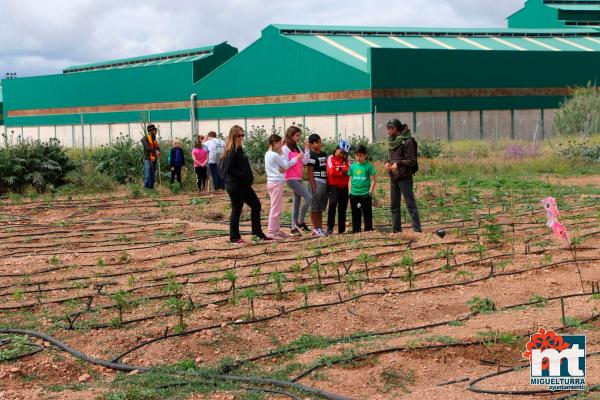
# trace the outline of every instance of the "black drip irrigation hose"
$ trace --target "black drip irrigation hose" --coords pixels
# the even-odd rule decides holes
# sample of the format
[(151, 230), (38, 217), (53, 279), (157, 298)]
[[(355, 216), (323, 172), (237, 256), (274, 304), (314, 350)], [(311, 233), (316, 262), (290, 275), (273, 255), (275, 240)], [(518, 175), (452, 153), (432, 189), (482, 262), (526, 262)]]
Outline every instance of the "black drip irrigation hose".
[[(327, 341), (327, 344), (347, 343), (365, 338), (380, 336), (384, 336), (422, 330), (447, 325), (453, 322), (464, 322), (470, 320), (471, 318), (480, 314), (479, 312), (471, 312), (471, 313), (449, 320), (406, 328), (402, 328), (384, 331), (368, 332), (335, 338)], [(262, 359), (275, 357), (290, 353), (294, 353), (302, 350), (302, 347), (296, 346), (281, 349), (265, 353), (245, 359), (235, 361), (233, 364), (223, 367), (223, 372), (226, 373), (238, 368), (247, 363), (257, 361)], [(569, 298), (589, 296), (595, 294), (595, 292), (587, 292), (585, 293), (578, 293), (546, 298), (546, 302)], [(523, 306), (528, 306), (535, 305), (541, 301), (515, 304), (503, 307), (497, 311), (504, 311)], [(587, 323), (599, 318), (600, 314), (587, 319), (584, 323)]]
[[(280, 316), (312, 309), (344, 304), (362, 298), (370, 296), (379, 296), (387, 294), (403, 294), (416, 293), (431, 290), (447, 288), (457, 286), (463, 286), (473, 284), (497, 277), (504, 276), (510, 276), (527, 272), (537, 269), (547, 268), (573, 262), (574, 261), (566, 261), (540, 267), (536, 267), (528, 270), (500, 273), (493, 275), (489, 275), (466, 282), (445, 284), (399, 291), (377, 291), (364, 293), (345, 299), (333, 302), (323, 303), (299, 307), (288, 310), (284, 310), (277, 314), (240, 322), (230, 321), (225, 325), (245, 325), (268, 321), (280, 317)], [(159, 341), (177, 337), (186, 336), (207, 330), (216, 329), (222, 326), (222, 323), (189, 330), (180, 333), (166, 334), (146, 341), (141, 343), (113, 358), (113, 361), (117, 361), (129, 354), (141, 348)], [(600, 258), (594, 260), (600, 261)]]
[[(473, 392), (482, 394), (497, 395), (527, 396), (531, 395), (552, 394), (560, 393), (564, 391), (555, 392), (547, 389), (531, 390), (500, 390), (482, 389), (475, 386), (479, 383), (491, 378), (513, 372), (523, 370), (522, 366), (515, 367), (492, 373), (479, 377), (469, 382), (467, 389)], [(586, 358), (598, 355), (600, 355), (600, 351), (586, 354)], [(567, 398), (581, 393), (580, 391), (579, 393), (569, 394)]]
[[(23, 344), (34, 349), (34, 350), (24, 353), (9, 357), (0, 358), (0, 363), (3, 362), (15, 361), (23, 358), (37, 354), (45, 349), (38, 344), (28, 342)], [(12, 339), (2, 339), (0, 342), (0, 347), (8, 345), (12, 343)]]
[[(192, 371), (173, 371), (167, 373), (178, 376), (199, 376), (207, 379), (245, 383), (291, 389), (315, 395), (325, 399), (334, 400), (351, 400), (347, 397), (331, 393), (315, 388), (293, 382), (260, 377), (248, 376), (222, 375), (195, 373)], [(92, 357), (85, 354), (74, 349), (65, 343), (53, 337), (43, 333), (35, 331), (20, 329), (6, 328), (8, 329), (0, 329), (0, 333), (7, 334), (25, 335), (42, 340), (75, 357), (85, 362), (118, 371), (130, 371), (151, 372), (151, 368), (107, 361)]]

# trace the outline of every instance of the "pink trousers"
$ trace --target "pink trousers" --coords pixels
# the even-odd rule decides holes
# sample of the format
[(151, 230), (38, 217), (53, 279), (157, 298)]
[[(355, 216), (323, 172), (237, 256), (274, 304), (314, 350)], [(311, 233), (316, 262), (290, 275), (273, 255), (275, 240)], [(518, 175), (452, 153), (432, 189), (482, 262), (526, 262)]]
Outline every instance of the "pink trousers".
[(285, 186), (285, 182), (269, 182), (267, 185), (267, 189), (269, 194), (271, 206), (270, 209), (268, 223), (268, 235), (274, 235), (279, 232), (281, 232), (281, 226), (280, 222), (283, 206), (283, 195)]

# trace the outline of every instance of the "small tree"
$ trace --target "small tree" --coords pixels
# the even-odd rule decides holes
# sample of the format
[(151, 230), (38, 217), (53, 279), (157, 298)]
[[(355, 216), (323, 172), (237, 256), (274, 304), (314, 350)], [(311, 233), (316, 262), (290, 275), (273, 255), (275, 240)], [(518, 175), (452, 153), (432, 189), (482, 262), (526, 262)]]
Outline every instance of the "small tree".
[(236, 273), (233, 271), (226, 271), (223, 276), (223, 280), (229, 281), (231, 286), (230, 285), (230, 290), (234, 298), (236, 294), (236, 282), (238, 278)]
[(600, 94), (595, 86), (590, 83), (585, 87), (581, 87), (576, 89), (572, 97), (564, 102), (554, 118), (553, 130), (556, 134), (563, 135), (583, 135), (588, 136), (600, 132)]
[(249, 302), (251, 319), (253, 320), (255, 319), (255, 315), (254, 300), (257, 296), (257, 294), (255, 290), (251, 288), (247, 288), (240, 293), (240, 297), (247, 299)]
[(368, 269), (369, 263), (376, 262), (376, 258), (366, 253), (361, 253), (357, 258), (357, 262), (361, 263), (365, 266), (364, 267), (365, 272), (367, 281), (369, 281), (370, 277), (369, 276), (369, 267)]
[(283, 285), (286, 280), (286, 277), (284, 273), (279, 271), (275, 271), (270, 274), (269, 279), (271, 282), (275, 284), (277, 294), (276, 295), (276, 299), (280, 301), (283, 297)]
[(128, 308), (131, 304), (130, 297), (131, 297), (130, 293), (123, 290), (119, 290), (110, 297), (115, 303), (114, 307), (117, 311), (116, 325), (120, 327), (123, 323), (123, 314), (124, 310)]
[(408, 251), (406, 255), (401, 258), (400, 264), (406, 271), (405, 275), (402, 279), (409, 282), (409, 288), (413, 288), (413, 282), (416, 277), (414, 271), (415, 262), (412, 256), (412, 252)]
[(295, 288), (296, 292), (301, 293), (304, 295), (304, 307), (307, 307), (308, 305), (308, 295), (310, 292), (310, 287), (307, 285), (302, 285)]
[(170, 273), (167, 279), (167, 283), (163, 291), (170, 296), (167, 300), (165, 304), (168, 309), (177, 314), (179, 320), (178, 324), (175, 328), (176, 332), (182, 332), (185, 330), (186, 326), (184, 322), (184, 313), (187, 302), (183, 298), (183, 285), (177, 282), (175, 274)]

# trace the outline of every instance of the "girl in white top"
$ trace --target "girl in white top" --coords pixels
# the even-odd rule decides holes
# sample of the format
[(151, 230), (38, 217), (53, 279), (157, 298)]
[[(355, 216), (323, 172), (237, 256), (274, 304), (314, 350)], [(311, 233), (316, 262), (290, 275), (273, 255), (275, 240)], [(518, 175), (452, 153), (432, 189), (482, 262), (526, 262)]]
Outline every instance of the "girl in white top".
[(288, 161), (288, 157), (283, 155), (282, 148), (282, 139), (278, 134), (274, 134), (269, 137), (269, 150), (265, 155), (265, 169), (267, 177), (267, 187), (270, 198), (271, 206), (269, 214), (268, 227), (268, 236), (275, 239), (284, 239), (289, 236), (281, 230), (280, 219), (283, 207), (283, 194), (285, 186), (285, 178), (284, 173), (304, 157), (303, 152)]

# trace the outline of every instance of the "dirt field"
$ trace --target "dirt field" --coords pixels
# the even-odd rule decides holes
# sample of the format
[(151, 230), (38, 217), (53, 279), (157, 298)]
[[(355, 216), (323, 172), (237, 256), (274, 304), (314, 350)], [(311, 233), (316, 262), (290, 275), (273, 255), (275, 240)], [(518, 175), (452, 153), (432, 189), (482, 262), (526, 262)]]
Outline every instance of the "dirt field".
[[(307, 237), (274, 243), (237, 246), (227, 243), (228, 206), (225, 195), (164, 195), (134, 199), (127, 193), (94, 198), (90, 197), (14, 204), (7, 200), (0, 206), (0, 328), (19, 327), (47, 333), (89, 356), (144, 367), (189, 363), (234, 375), (255, 375), (283, 378), (353, 399), (501, 399), (557, 398), (568, 394), (518, 396), (478, 393), (467, 389), (473, 379), (514, 367), (524, 367), (477, 383), (476, 388), (494, 391), (522, 391), (539, 389), (529, 385), (529, 364), (522, 356), (528, 336), (542, 327), (566, 334), (587, 334), (587, 353), (600, 351), (600, 295), (593, 294), (600, 279), (600, 194), (589, 193), (589, 180), (572, 180), (570, 184), (588, 188), (586, 193), (566, 189), (560, 199), (561, 219), (576, 240), (574, 249), (552, 239), (541, 204), (542, 188), (517, 193), (480, 190), (476, 195), (461, 185), (419, 184), (418, 195), (423, 202), (424, 234), (414, 234), (406, 224), (403, 234), (390, 234), (386, 195), (381, 194), (376, 212), (376, 231), (358, 235), (337, 235), (322, 239)], [(25, 342), (42, 344), (43, 352), (0, 364), (0, 399), (147, 399), (163, 397), (134, 397), (124, 384), (141, 373), (118, 373), (110, 369), (85, 363), (35, 338)], [(245, 387), (217, 388), (206, 393), (184, 394), (183, 399), (215, 399), (250, 398)], [(587, 385), (600, 385), (600, 356), (589, 356), (587, 363)], [(257, 187), (264, 209), (269, 205), (263, 185)], [(242, 228), (249, 240), (248, 213)], [(442, 239), (433, 233), (441, 228), (448, 234)], [(264, 394), (267, 399), (289, 398), (282, 395)], [(568, 327), (563, 327), (561, 301)], [(24, 352), (36, 349), (21, 343)], [(301, 393), (298, 398), (317, 398)]]

